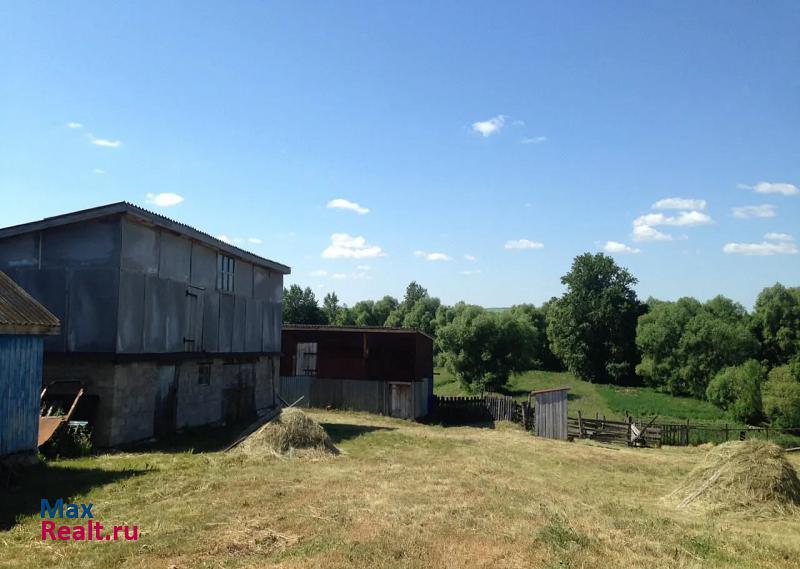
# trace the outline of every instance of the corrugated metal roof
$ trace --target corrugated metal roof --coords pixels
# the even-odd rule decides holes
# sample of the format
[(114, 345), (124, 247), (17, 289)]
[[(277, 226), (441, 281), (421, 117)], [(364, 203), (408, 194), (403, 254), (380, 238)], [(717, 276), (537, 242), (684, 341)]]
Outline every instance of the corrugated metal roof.
[(290, 274), (291, 270), (288, 266), (257, 255), (221, 240), (209, 234), (183, 223), (127, 202), (117, 202), (111, 204), (50, 217), (40, 220), (0, 229), (0, 238), (9, 237), (43, 229), (85, 221), (117, 214), (126, 214), (212, 245), (221, 250), (259, 265), (265, 266), (285, 274)]
[(382, 326), (349, 326), (314, 324), (284, 324), (281, 329), (290, 331), (311, 330), (353, 332), (382, 333), (382, 332), (395, 333), (420, 334), (429, 338), (433, 339), (431, 336), (418, 329)]
[(0, 333), (31, 334), (58, 334), (60, 323), (58, 319), (2, 271), (0, 271)]

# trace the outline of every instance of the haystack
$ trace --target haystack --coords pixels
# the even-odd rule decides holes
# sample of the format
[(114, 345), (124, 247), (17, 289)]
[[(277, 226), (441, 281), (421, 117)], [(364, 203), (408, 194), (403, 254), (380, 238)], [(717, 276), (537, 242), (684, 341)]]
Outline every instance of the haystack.
[(266, 452), (283, 456), (287, 455), (292, 456), (300, 454), (339, 454), (338, 450), (334, 445), (324, 428), (316, 421), (300, 410), (292, 408), (283, 410), (279, 416), (251, 435), (242, 445), (242, 450), (249, 454), (257, 454)]
[(708, 452), (702, 462), (692, 470), (683, 483), (668, 498), (677, 503), (678, 508), (693, 507), (717, 512), (724, 511), (734, 511), (754, 516), (797, 513), (800, 509), (800, 481), (792, 464), (785, 458), (783, 450), (775, 444), (763, 441), (753, 440), (742, 442), (731, 442), (719, 445)]

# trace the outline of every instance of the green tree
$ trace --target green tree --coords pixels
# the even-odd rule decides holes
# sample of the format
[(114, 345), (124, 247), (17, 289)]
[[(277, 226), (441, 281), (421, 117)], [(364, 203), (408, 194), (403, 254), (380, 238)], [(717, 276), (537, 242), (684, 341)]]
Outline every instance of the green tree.
[(639, 317), (637, 326), (636, 341), (641, 354), (641, 363), (636, 367), (636, 371), (648, 385), (664, 388), (675, 394), (684, 394), (689, 392), (681, 373), (684, 363), (679, 347), (684, 331), (689, 323), (702, 309), (701, 303), (694, 298), (682, 298), (675, 302), (664, 302), (648, 299), (649, 312)]
[(339, 312), (341, 308), (338, 297), (334, 291), (326, 294), (323, 300), (322, 312), (329, 324), (336, 324)]
[(521, 318), (527, 319), (537, 332), (536, 337), (536, 344), (533, 348), (533, 352), (537, 355), (536, 361), (531, 363), (531, 369), (541, 369), (553, 371), (557, 371), (563, 369), (561, 363), (556, 356), (552, 353), (547, 335), (547, 311), (549, 306), (546, 302), (541, 309), (531, 304), (524, 304), (512, 306), (508, 312)]
[(560, 279), (568, 291), (549, 308), (547, 333), (552, 351), (572, 373), (585, 380), (604, 383), (626, 383), (634, 379), (634, 369), (638, 361), (635, 337), (637, 318), (643, 310), (632, 287), (638, 282), (627, 269), (620, 268), (610, 256), (586, 253), (575, 258), (570, 271)]
[(784, 365), (774, 368), (769, 372), (767, 381), (762, 388), (764, 411), (772, 423), (779, 427), (790, 428), (800, 427), (800, 359), (790, 364)]
[(441, 304), (440, 299), (429, 296), (427, 290), (414, 281), (408, 285), (404, 299), (387, 317), (385, 322), (386, 326), (418, 329), (434, 337), (436, 333), (436, 313)]
[(284, 288), (283, 295), (283, 303), (282, 318), (284, 323), (291, 324), (324, 324), (326, 320), (324, 315), (320, 309), (313, 291), (308, 287), (302, 289), (299, 285), (293, 284), (288, 289)]
[(751, 424), (755, 424), (763, 418), (763, 413), (761, 387), (766, 377), (765, 371), (761, 364), (755, 359), (750, 359), (739, 365), (726, 367), (716, 374), (707, 387), (707, 399), (717, 406), (728, 411), (735, 420)]
[(759, 347), (758, 342), (749, 330), (747, 313), (742, 306), (722, 296), (718, 296), (704, 304), (703, 309), (688, 322), (678, 346), (678, 358), (682, 365), (679, 372), (681, 383), (674, 388), (673, 393), (691, 395), (697, 398), (703, 398), (709, 382), (714, 375), (725, 367), (738, 365), (757, 355)]
[(754, 333), (761, 343), (762, 357), (772, 365), (780, 365), (788, 362), (800, 353), (800, 288), (787, 288), (778, 283), (762, 290), (755, 303), (751, 326)]
[(385, 325), (388, 318), (392, 311), (396, 310), (399, 305), (398, 300), (391, 296), (387, 295), (375, 303), (373, 311), (373, 315), (376, 325)]
[(438, 340), (444, 363), (468, 392), (476, 393), (501, 389), (507, 382), (510, 374), (529, 369), (538, 356), (533, 351), (538, 343), (537, 331), (528, 319), (520, 313), (491, 313), (480, 307), (459, 303), (452, 308), (447, 322), (438, 329)]

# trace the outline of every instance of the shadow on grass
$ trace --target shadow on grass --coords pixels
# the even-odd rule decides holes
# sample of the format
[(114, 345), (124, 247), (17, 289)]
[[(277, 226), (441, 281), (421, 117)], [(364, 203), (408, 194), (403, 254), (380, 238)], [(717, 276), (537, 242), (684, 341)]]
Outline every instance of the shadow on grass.
[(248, 426), (252, 424), (252, 421), (244, 421), (233, 424), (222, 426), (204, 426), (184, 430), (179, 433), (163, 436), (159, 440), (120, 446), (120, 450), (139, 453), (153, 452), (168, 453), (186, 453), (197, 454), (221, 451), (237, 440)]
[(51, 504), (61, 497), (68, 503), (72, 497), (85, 494), (93, 488), (146, 473), (147, 469), (106, 470), (98, 468), (87, 468), (67, 467), (56, 464), (41, 464), (24, 471), (9, 487), (0, 487), (0, 531), (6, 531), (16, 525), (18, 517), (40, 513), (41, 499), (48, 499)]
[(360, 425), (336, 423), (321, 423), (321, 425), (329, 435), (334, 444), (338, 444), (343, 441), (354, 439), (369, 433), (379, 431), (393, 431), (397, 429), (390, 427), (384, 427), (364, 425)]

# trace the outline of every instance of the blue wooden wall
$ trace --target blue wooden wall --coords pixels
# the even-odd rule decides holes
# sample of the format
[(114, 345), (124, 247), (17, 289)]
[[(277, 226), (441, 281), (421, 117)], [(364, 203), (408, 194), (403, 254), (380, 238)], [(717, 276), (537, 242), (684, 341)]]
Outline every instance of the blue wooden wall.
[(37, 447), (38, 427), (40, 408), (39, 403), (42, 381), (43, 337), (28, 335), (0, 335), (0, 455), (26, 451), (35, 451)]

